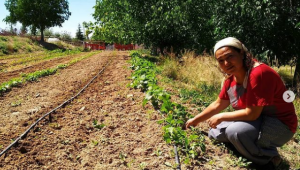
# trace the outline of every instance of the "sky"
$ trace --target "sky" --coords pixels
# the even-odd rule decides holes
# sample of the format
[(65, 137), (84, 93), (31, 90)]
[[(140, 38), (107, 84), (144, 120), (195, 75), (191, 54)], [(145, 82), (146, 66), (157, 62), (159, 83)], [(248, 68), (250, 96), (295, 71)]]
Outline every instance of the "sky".
[[(93, 6), (95, 6), (96, 0), (68, 0), (69, 4), (69, 10), (71, 13), (71, 15), (68, 20), (63, 23), (61, 27), (53, 27), (49, 29), (52, 29), (54, 33), (57, 32), (61, 32), (59, 33), (66, 31), (70, 33), (71, 33), (72, 37), (75, 37), (76, 31), (78, 28), (78, 24), (81, 24), (81, 28), (84, 21), (88, 22), (90, 21), (94, 22), (95, 21), (93, 18), (92, 14), (94, 10)], [(2, 21), (9, 13), (6, 9), (5, 4), (4, 6), (5, 0), (0, 0), (0, 28), (3, 29), (8, 29), (11, 27)], [(18, 30), (21, 26), (21, 24), (17, 24), (14, 28), (18, 28)]]

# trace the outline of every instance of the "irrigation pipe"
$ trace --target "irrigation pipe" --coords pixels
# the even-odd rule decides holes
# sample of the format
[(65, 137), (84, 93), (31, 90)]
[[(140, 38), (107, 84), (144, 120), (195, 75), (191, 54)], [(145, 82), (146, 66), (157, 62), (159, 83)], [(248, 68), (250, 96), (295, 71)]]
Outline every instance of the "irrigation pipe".
[[(177, 147), (174, 143), (174, 148), (175, 158), (175, 162), (177, 166), (176, 165), (176, 170), (181, 170), (180, 160), (179, 155), (177, 149)], [(156, 109), (155, 110), (160, 114), (161, 116), (161, 114), (160, 110)], [(156, 108), (152, 105), (152, 104), (153, 103), (149, 103), (153, 106), (152, 107)]]
[(181, 170), (180, 161), (179, 156), (177, 151), (177, 147), (178, 146), (174, 145), (175, 156), (175, 160), (176, 164), (177, 165), (176, 170)]
[(12, 147), (18, 143), (18, 141), (25, 138), (31, 129), (32, 129), (42, 120), (46, 117), (49, 116), (50, 121), (51, 119), (51, 113), (55, 112), (57, 109), (61, 108), (72, 101), (73, 100), (89, 86), (99, 75), (103, 73), (103, 72), (106, 68), (112, 61), (112, 58), (104, 67), (103, 69), (99, 71), (99, 73), (90, 80), (77, 94), (64, 102), (49, 112), (45, 114), (41, 117), (35, 122), (21, 135), (12, 143), (0, 153), (0, 157), (4, 154)]

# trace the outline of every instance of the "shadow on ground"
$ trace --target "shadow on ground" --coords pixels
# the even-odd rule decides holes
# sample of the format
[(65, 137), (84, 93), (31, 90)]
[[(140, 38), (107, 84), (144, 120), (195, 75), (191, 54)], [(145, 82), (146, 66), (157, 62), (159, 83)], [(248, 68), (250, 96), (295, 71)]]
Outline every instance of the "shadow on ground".
[(37, 41), (39, 44), (43, 46), (43, 48), (44, 48), (48, 50), (53, 50), (60, 49), (65, 50), (67, 49), (63, 48), (51, 43), (39, 41)]

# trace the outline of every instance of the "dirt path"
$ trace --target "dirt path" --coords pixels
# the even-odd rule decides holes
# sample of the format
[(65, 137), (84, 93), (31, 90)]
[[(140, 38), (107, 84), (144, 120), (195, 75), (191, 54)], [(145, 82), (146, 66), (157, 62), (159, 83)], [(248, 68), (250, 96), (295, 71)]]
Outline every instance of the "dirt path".
[(74, 59), (84, 55), (88, 53), (81, 53), (79, 54), (71, 55), (53, 59), (45, 61), (41, 61), (37, 63), (34, 63), (34, 65), (25, 66), (25, 65), (18, 69), (12, 71), (0, 73), (0, 84), (13, 78), (18, 77), (19, 77), (21, 73), (28, 73), (40, 70), (49, 68), (54, 67), (60, 64), (65, 64)]
[[(160, 118), (152, 108), (142, 108), (142, 101), (144, 94), (137, 90), (132, 90), (125, 86), (129, 83), (130, 72), (127, 61), (129, 53), (123, 52), (117, 52), (116, 57), (102, 75), (96, 79), (90, 87), (81, 95), (69, 105), (53, 114), (54, 119), (51, 123), (44, 121), (37, 127), (34, 132), (30, 132), (27, 138), (21, 141), (17, 147), (12, 149), (6, 154), (0, 157), (0, 168), (7, 169), (144, 169), (172, 169), (164, 164), (167, 162), (174, 163), (174, 159), (172, 153), (172, 149), (162, 140), (161, 127), (155, 122)], [(39, 82), (27, 85), (21, 89), (15, 89), (1, 99), (1, 117), (0, 130), (1, 134), (0, 139), (0, 144), (7, 146), (15, 136), (32, 122), (23, 120), (34, 120), (43, 113), (54, 107), (73, 94), (102, 68), (107, 59), (113, 57), (114, 53), (104, 52), (100, 54), (82, 61), (63, 71), (56, 75), (44, 78)], [(105, 124), (104, 129), (98, 129), (93, 126), (94, 119), (99, 124)], [(15, 107), (11, 107), (11, 103), (17, 100), (21, 100), (21, 105)], [(30, 111), (36, 108), (36, 113)]]

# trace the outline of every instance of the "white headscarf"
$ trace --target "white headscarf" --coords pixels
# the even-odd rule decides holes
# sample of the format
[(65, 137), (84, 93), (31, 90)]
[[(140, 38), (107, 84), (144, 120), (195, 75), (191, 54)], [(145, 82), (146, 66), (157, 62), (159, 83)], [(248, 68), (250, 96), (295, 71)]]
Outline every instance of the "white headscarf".
[(246, 52), (248, 52), (248, 49), (237, 39), (233, 37), (228, 37), (226, 38), (221, 40), (216, 43), (214, 49), (214, 57), (216, 52), (216, 51), (221, 48), (227, 46), (229, 46), (237, 48)]

